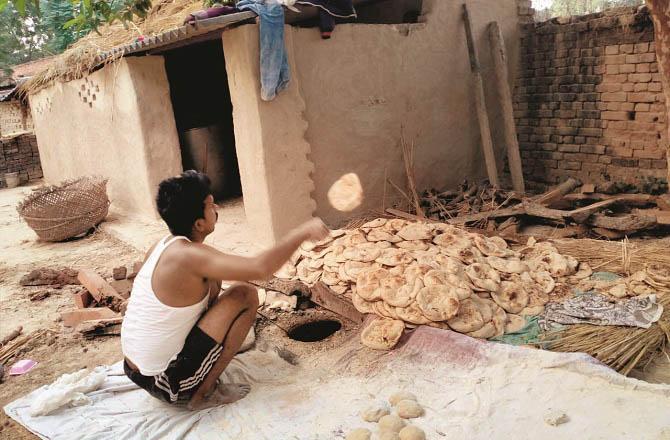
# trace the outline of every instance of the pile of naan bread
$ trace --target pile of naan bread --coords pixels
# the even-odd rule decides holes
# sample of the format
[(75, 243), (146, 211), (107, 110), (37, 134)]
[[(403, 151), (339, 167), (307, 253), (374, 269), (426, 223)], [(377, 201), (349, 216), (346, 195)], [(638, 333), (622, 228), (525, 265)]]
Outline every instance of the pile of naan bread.
[(311, 285), (321, 280), (334, 291), (349, 298), (360, 312), (386, 318), (364, 330), (363, 340), (368, 332), (370, 347), (380, 340), (378, 349), (386, 347), (408, 327), (427, 325), (453, 330), (478, 338), (489, 338), (518, 330), (526, 324), (523, 315), (536, 315), (542, 313), (557, 282), (577, 281), (588, 278), (592, 272), (588, 264), (581, 264), (573, 257), (560, 254), (551, 243), (530, 241), (527, 246), (517, 251), (510, 249), (504, 239), (497, 237), (488, 238), (448, 224), (413, 222), (400, 219), (380, 218), (369, 222), (356, 229), (335, 231), (323, 242), (303, 245), (291, 264), (284, 266), (277, 276), (300, 280)]

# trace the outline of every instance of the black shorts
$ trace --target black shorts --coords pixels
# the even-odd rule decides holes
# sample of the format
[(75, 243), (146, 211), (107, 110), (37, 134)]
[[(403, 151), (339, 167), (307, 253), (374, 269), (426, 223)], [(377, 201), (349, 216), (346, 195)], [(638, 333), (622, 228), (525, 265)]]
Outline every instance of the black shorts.
[(183, 349), (169, 365), (165, 371), (155, 376), (146, 376), (131, 369), (124, 359), (124, 371), (129, 379), (154, 397), (169, 403), (183, 403), (188, 402), (198, 389), (215, 363), (220, 357), (222, 350), (222, 346), (198, 327), (194, 326), (185, 341)]

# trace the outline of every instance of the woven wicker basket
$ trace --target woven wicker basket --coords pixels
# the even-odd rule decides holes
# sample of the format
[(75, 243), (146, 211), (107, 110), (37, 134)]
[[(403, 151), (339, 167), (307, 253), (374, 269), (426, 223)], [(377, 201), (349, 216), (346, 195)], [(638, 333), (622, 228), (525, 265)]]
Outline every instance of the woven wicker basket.
[(106, 191), (107, 179), (97, 176), (83, 177), (63, 182), (58, 185), (38, 188), (18, 205), (17, 210), (22, 219), (36, 232), (40, 239), (47, 241), (62, 241), (84, 233), (101, 222), (107, 215), (110, 203)]

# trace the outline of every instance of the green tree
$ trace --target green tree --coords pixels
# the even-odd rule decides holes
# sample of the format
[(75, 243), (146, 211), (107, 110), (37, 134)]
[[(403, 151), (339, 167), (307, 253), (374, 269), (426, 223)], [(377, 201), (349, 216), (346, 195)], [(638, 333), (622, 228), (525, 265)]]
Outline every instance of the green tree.
[(23, 63), (43, 57), (46, 52), (46, 44), (49, 37), (37, 13), (39, 9), (33, 3), (26, 6), (25, 14), (21, 14), (13, 5), (6, 6), (0, 13), (0, 70), (5, 78), (11, 71), (11, 66)]

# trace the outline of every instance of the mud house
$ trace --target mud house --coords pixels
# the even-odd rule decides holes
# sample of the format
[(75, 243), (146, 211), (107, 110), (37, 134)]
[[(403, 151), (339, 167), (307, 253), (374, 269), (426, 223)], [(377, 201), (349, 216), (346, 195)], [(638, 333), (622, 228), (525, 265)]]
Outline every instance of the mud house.
[(33, 123), (28, 101), (18, 93), (18, 86), (24, 81), (50, 62), (48, 58), (13, 66), (12, 74), (0, 82), (0, 188), (7, 186), (6, 181), (6, 174), (15, 174), (19, 182), (24, 183), (42, 178), (42, 172), (37, 142), (34, 132)]
[[(308, 15), (287, 14), (285, 41), (291, 72), (290, 87), (268, 103), (259, 98), (259, 29), (250, 11), (201, 21), (197, 27), (180, 25), (185, 14), (202, 7), (198, 2), (174, 12), (180, 23), (171, 30), (152, 33), (140, 25), (146, 35), (123, 39), (108, 29), (107, 48), (86, 65), (90, 73), (84, 76), (75, 73), (76, 45), (29, 85), (29, 95), (46, 180), (52, 182), (82, 174), (98, 173), (110, 177), (109, 192), (114, 208), (137, 214), (154, 215), (153, 199), (157, 182), (186, 168), (206, 168), (214, 181), (219, 201), (242, 197), (247, 218), (261, 242), (270, 242), (301, 221), (315, 214), (334, 226), (355, 214), (381, 207), (385, 193), (388, 201), (398, 193), (385, 183), (388, 179), (404, 187), (405, 179), (400, 143), (401, 133), (414, 144), (417, 187), (452, 187), (464, 179), (486, 176), (475, 109), (466, 42), (461, 12), (462, 2), (449, 0), (357, 1), (358, 21), (338, 25), (331, 39), (322, 40), (318, 31), (305, 25)], [(528, 18), (530, 2), (471, 0), (469, 4), (476, 42), (483, 65), (485, 82), (493, 85), (487, 27), (492, 20), (500, 23), (509, 56), (510, 78), (514, 78), (518, 59), (520, 22)], [(357, 212), (341, 213), (331, 207), (325, 195), (332, 184), (346, 172), (360, 175), (366, 200)], [(496, 109), (499, 97), (492, 85), (486, 89), (494, 140), (501, 162), (504, 149), (499, 135), (502, 121)], [(166, 8), (147, 19), (145, 25), (162, 18)]]

